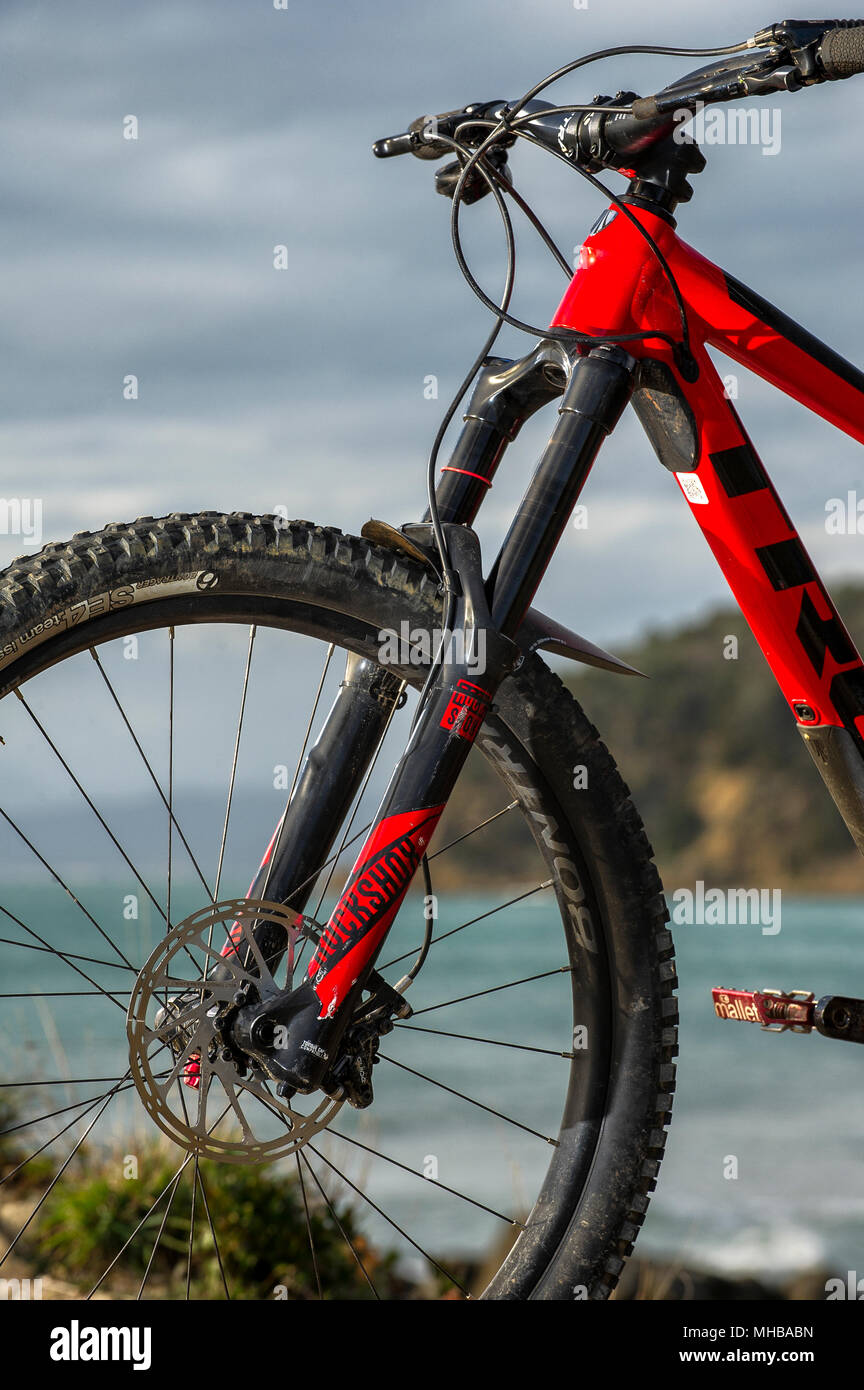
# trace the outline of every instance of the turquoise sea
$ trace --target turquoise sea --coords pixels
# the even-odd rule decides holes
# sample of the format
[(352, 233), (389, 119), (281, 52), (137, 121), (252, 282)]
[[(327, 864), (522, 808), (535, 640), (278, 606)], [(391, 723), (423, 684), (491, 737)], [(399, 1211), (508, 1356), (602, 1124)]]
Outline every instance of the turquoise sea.
[[(666, 1159), (639, 1245), (641, 1252), (774, 1279), (814, 1266), (845, 1276), (846, 1270), (864, 1271), (864, 1049), (813, 1036), (763, 1034), (756, 1026), (720, 1021), (712, 1014), (711, 985), (799, 988), (855, 994), (864, 993), (864, 899), (783, 899), (781, 931), (765, 936), (757, 925), (677, 927), (681, 1011), (679, 1080)], [(441, 897), (438, 933), (472, 922), (432, 951), (411, 997), (418, 1016), (383, 1043), (387, 1058), (375, 1070), (376, 1102), (368, 1112), (342, 1111), (335, 1127), (367, 1147), (323, 1136), (314, 1161), (323, 1185), (338, 1196), (354, 1185), (425, 1249), (437, 1254), (481, 1252), (502, 1238), (503, 1221), (423, 1180), (432, 1177), (502, 1215), (525, 1215), (548, 1159), (569, 1065), (559, 1055), (571, 1042), (565, 975), (547, 974), (562, 963), (560, 932), (548, 894), (540, 892), (504, 912), (491, 911), (503, 897)], [(0, 1079), (63, 1082), (50, 1088), (27, 1088), (25, 1115), (41, 1115), (107, 1089), (95, 1079), (121, 1075), (126, 1067), (124, 1012), (96, 994), (66, 963), (46, 953), (0, 942)], [(79, 909), (59, 890), (23, 886), (7, 891), (6, 906), (0, 937), (36, 944), (21, 924), (36, 926), (46, 940), (105, 962), (118, 959)], [(143, 905), (139, 921), (123, 920), (124, 888), (94, 883), (78, 897), (137, 965), (157, 942), (161, 924)], [(111, 1123), (93, 1133), (131, 1153), (154, 1132), (136, 1099), (114, 1102)], [(131, 976), (122, 967), (78, 963), (125, 1002)], [(416, 1260), (414, 1249), (379, 1213), (367, 1209), (369, 1233)], [(391, 955), (414, 944), (419, 933), (419, 912), (393, 944)], [(42, 1138), (67, 1121), (70, 1111), (37, 1127)], [(449, 1002), (479, 989), (495, 990), (475, 999)], [(542, 1052), (492, 1045), (497, 1042), (519, 1043)], [(39, 990), (43, 999), (7, 997)], [(370, 1149), (395, 1161), (380, 1163)]]

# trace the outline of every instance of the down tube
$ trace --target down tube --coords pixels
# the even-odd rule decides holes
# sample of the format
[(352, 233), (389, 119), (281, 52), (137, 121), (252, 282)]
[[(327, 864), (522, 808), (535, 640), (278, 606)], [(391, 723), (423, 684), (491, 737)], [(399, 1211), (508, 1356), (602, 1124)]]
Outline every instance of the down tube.
[(699, 351), (699, 383), (683, 386), (701, 434), (696, 471), (674, 475), (793, 712), (801, 734), (859, 849), (864, 854), (864, 664), (757, 454), (705, 350)]

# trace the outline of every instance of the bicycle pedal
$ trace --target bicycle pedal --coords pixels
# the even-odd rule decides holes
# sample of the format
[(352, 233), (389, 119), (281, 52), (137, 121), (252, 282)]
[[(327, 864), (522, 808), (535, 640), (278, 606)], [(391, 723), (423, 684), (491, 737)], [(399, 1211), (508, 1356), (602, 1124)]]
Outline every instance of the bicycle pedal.
[(809, 1033), (814, 1030), (827, 1037), (864, 1045), (864, 1000), (845, 996), (825, 995), (817, 1000), (812, 991), (767, 989), (755, 991), (714, 987), (712, 991), (715, 1015), (723, 1020), (754, 1022), (759, 1024), (763, 1031)]

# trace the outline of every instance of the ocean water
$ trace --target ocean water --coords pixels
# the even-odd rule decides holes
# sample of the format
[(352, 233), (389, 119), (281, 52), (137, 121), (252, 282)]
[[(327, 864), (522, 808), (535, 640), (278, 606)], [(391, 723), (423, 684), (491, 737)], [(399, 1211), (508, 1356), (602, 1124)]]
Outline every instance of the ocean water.
[[(864, 994), (864, 900), (783, 900), (780, 932), (766, 936), (758, 925), (676, 927), (681, 1011), (679, 1077), (667, 1155), (638, 1247), (640, 1252), (689, 1261), (727, 1273), (752, 1273), (775, 1279), (816, 1266), (838, 1274), (864, 1269), (864, 1049), (814, 1036), (764, 1033), (753, 1025), (719, 1021), (712, 1012), (711, 985), (796, 988)], [(503, 1216), (525, 1216), (545, 1171), (567, 1081), (571, 1028), (566, 975), (553, 972), (564, 962), (560, 928), (549, 892), (539, 892), (505, 911), (493, 911), (508, 895), (440, 898), (439, 934), (469, 924), (433, 949), (410, 998), (418, 1014), (383, 1042), (372, 1109), (358, 1113), (344, 1107), (334, 1127), (343, 1137), (322, 1136), (311, 1159), (327, 1193), (359, 1202), (370, 1236), (416, 1261), (417, 1247), (440, 1256), (488, 1252), (507, 1235)], [(0, 942), (0, 1081), (30, 1079), (64, 1084), (26, 1089), (24, 1115), (42, 1115), (107, 1088), (95, 1078), (120, 1076), (127, 1066), (124, 1013), (51, 954)], [(125, 1005), (132, 977), (77, 906), (58, 890), (21, 885), (6, 892), (5, 907), (21, 920), (0, 919), (0, 937), (36, 945), (21, 924), (30, 925), (50, 942), (103, 961), (78, 964)], [(124, 888), (94, 883), (78, 897), (137, 967), (158, 941), (162, 923), (142, 903), (139, 920), (123, 920)], [(134, 1153), (155, 1131), (134, 1095), (117, 1098), (90, 1140)], [(402, 915), (387, 957), (415, 945), (421, 934), (418, 909)], [(42, 1140), (68, 1120), (71, 1110), (34, 1128)], [(178, 912), (199, 906), (191, 887), (177, 895)], [(35, 990), (42, 998), (15, 998)]]
[(864, 1101), (862, 1097), (863, 1047), (811, 1035), (764, 1032), (755, 1025), (715, 1019), (709, 992), (713, 985), (791, 988), (861, 996), (864, 991), (864, 899), (783, 899), (780, 933), (765, 935), (759, 926), (673, 926), (678, 960), (681, 1021), (678, 1087), (668, 1149), (639, 1249), (680, 1256), (726, 1273), (753, 1272), (776, 1279), (816, 1266), (837, 1274), (864, 1269)]

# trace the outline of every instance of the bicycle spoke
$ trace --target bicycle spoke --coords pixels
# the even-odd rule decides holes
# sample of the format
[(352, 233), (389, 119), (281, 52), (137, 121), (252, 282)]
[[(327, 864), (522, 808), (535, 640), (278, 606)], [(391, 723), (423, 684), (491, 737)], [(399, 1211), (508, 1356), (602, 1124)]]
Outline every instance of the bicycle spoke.
[(328, 1132), (350, 1144), (440, 1189), (447, 1192), (501, 1220), (507, 1224), (517, 1226), (524, 1229), (521, 1222), (494, 1209), (458, 1190), (425, 1175), (389, 1155), (385, 1154), (330, 1126)]
[(107, 934), (92, 915), (83, 905), (72, 891), (3, 808), (0, 808), (0, 815), (22, 840), (60, 886), (67, 894), (104, 939), (120, 957), (124, 964), (134, 970), (133, 966), (117, 945)]
[(273, 868), (276, 847), (300, 773), (308, 742), (335, 647), (335, 644), (331, 642), (328, 647), (311, 712), (306, 727), (285, 807), (276, 830), (273, 842), (273, 850), (261, 894), (262, 899), (266, 899)]
[[(0, 1131), (0, 1138), (4, 1138), (21, 1130), (29, 1128), (62, 1114), (67, 1113), (71, 1110), (96, 1104), (107, 1095), (112, 1094), (115, 1087), (111, 1091), (102, 1093), (94, 1097), (89, 1097), (15, 1124)], [(121, 1091), (132, 1090), (135, 1084), (128, 1080), (130, 1073), (127, 1071), (124, 1077), (119, 1078), (117, 1083)], [(57, 1084), (71, 1085), (73, 1082), (62, 1082)], [(157, 1077), (166, 1073), (157, 1073)], [(7, 1180), (0, 1180), (0, 1185)]]
[(246, 704), (254, 643), (258, 627), (250, 626), (248, 647), (231, 768), (225, 816), (220, 846), (214, 892), (214, 901), (218, 899), (230, 816), (232, 805), (240, 743)]
[[(304, 1202), (308, 1216), (305, 1187), (302, 1182), (302, 1173), (300, 1169), (300, 1160), (301, 1156), (344, 1241), (350, 1250), (376, 1300), (380, 1300), (380, 1296), (359, 1254), (347, 1233), (334, 1207), (312, 1167), (304, 1150), (294, 1150), (301, 1182)], [(280, 1121), (286, 1128), (290, 1127), (287, 1117), (264, 1099), (259, 1097), (264, 1107)], [(323, 1299), (312, 1240), (311, 1219), (307, 1219), (307, 1229), (312, 1250), (319, 1296)], [(265, 1090), (270, 1091), (265, 1082)]]
[(519, 805), (518, 801), (514, 800), (509, 804), (476, 825), (469, 830), (428, 856), (430, 862), (475, 834), (479, 831), (500, 818)]
[(187, 1260), (186, 1289), (185, 1296), (187, 1302), (190, 1298), (192, 1265), (194, 1246), (194, 1239), (196, 1208), (196, 1200), (198, 1181), (199, 1159), (197, 1151), (194, 1156), (189, 1237)]
[(307, 1146), (348, 1186), (385, 1220), (431, 1264), (467, 1297), (471, 1297), (462, 1284), (442, 1265), (411, 1237), (404, 1229), (343, 1173), (318, 1149), (311, 1143)]
[(194, 1156), (190, 1151), (186, 1156), (178, 1169), (155, 1199), (112, 1261), (86, 1296), (86, 1302), (91, 1299), (114, 1268), (121, 1257), (143, 1227), (164, 1196), (173, 1183), (178, 1182), (183, 1172)]
[[(102, 664), (96, 649), (90, 647), (90, 653), (103, 679), (151, 779), (164, 805), (169, 812), (169, 816), (180, 840), (188, 854), (192, 865), (199, 878), (210, 901), (214, 900), (213, 896), (195, 856), (172, 810), (149, 760), (134, 731), (127, 715)], [(173, 662), (173, 627), (169, 628)]]
[[(99, 992), (103, 993), (125, 1013), (127, 1008), (109, 991), (104, 989), (88, 973), (72, 963), (71, 957), (51, 946), (47, 941), (15, 915), (5, 908), (0, 908), (3, 913), (41, 944), (41, 948), (49, 951), (68, 964), (78, 975), (96, 988)], [(116, 968), (127, 968), (136, 973), (131, 965), (125, 964)], [(24, 945), (28, 943), (14, 943)], [(88, 957), (79, 957), (84, 960)]]
[[(13, 1239), (0, 1259), (1, 1267), (39, 1211), (52, 1190), (98, 1121), (104, 1113), (119, 1088), (114, 1088), (106, 1097), (101, 1107), (56, 1174), (29, 1216)], [(124, 1080), (129, 1076), (128, 1070)]]
[[(441, 934), (433, 935), (429, 943), (429, 948), (434, 945), (497, 913), (501, 912), (514, 905), (551, 886), (555, 880), (548, 879), (525, 891), (520, 893), (503, 903), (491, 908), (466, 922)], [(381, 971), (417, 954), (418, 947), (390, 960), (380, 967)]]
[(173, 1178), (173, 1189), (165, 1210), (137, 1295), (135, 1301), (141, 1301), (143, 1297), (143, 1292), (158, 1250), (159, 1245), (177, 1192), (182, 1174), (182, 1167)]
[(563, 973), (572, 973), (574, 967), (568, 966), (561, 966), (529, 977), (525, 977), (463, 996), (414, 1010), (412, 1016), (416, 1017), (426, 1013), (481, 997), (524, 984)]
[(431, 1029), (404, 1023), (395, 1023), (395, 1030), (413, 1031), (496, 1046), (542, 1054), (572, 1060), (576, 1055), (572, 1052), (562, 1051), (548, 1048), (486, 1038), (449, 1031)]
[(76, 1116), (31, 1154), (23, 1160), (0, 1180), (0, 1187), (9, 1181), (31, 1161), (42, 1153), (84, 1117), (88, 1110), (93, 1108), (104, 1097), (100, 1096), (95, 1099), (81, 1115)]
[(295, 1150), (294, 1154), (299, 1182), (301, 1190), (307, 1232), (313, 1269), (319, 1300), (323, 1302), (323, 1296), (310, 1215), (306, 1189), (299, 1153)]
[[(175, 634), (174, 626), (169, 626), (169, 796), (166, 802), (168, 813), (167, 907), (166, 912), (166, 935), (171, 931), (171, 898), (173, 882), (173, 831), (176, 826), (179, 835), (189, 853), (210, 900), (215, 902), (215, 894), (211, 894), (203, 875), (176, 822), (173, 812), (174, 759), (174, 720), (175, 698), (174, 692), (175, 654), (174, 650)], [(186, 956), (195, 964), (188, 947), (184, 945), (183, 949)], [(163, 1006), (168, 1007), (167, 986)], [(161, 790), (156, 783), (161, 796)]]
[[(85, 997), (106, 997), (117, 1003), (116, 999), (98, 986), (95, 990), (83, 991), (36, 991), (0, 993), (0, 999), (35, 999)], [(118, 994), (131, 994), (131, 989), (127, 990), (117, 990)]]
[(382, 1053), (381, 1056), (390, 1063), (428, 1083), (453, 1095), (482, 1110), (499, 1118), (514, 1126), (543, 1140), (550, 1145), (557, 1147), (558, 1141), (498, 1110), (460, 1091), (453, 1088), (423, 1072), (418, 1071), (388, 1055)]
[(302, 1159), (305, 1164), (345, 1242), (350, 1250), (376, 1300), (381, 1301), (380, 1295), (365, 1266), (363, 1261), (346, 1231), (331, 1201), (327, 1195), (304, 1150), (302, 1154)]
[[(174, 710), (175, 698), (174, 689), (175, 667), (175, 631), (173, 625), (169, 629), (169, 737), (168, 760), (168, 845), (167, 868), (166, 909), (166, 928), (170, 932), (172, 919), (171, 902), (173, 877), (172, 873), (173, 863), (173, 835), (174, 827), (173, 804), (174, 769)], [(166, 984), (165, 999), (165, 1008), (169, 1005)]]
[(86, 1078), (66, 1078), (46, 1080), (31, 1080), (15, 1082), (0, 1082), (0, 1089), (28, 1087), (42, 1087), (55, 1085), (68, 1086), (85, 1084), (112, 1083), (123, 1079), (118, 1077), (88, 1077)]
[(406, 685), (402, 681), (397, 697), (390, 710), (374, 754), (367, 769), (357, 795), (352, 813), (349, 818), (338, 849), (333, 857), (331, 867), (312, 917), (317, 920), (325, 897), (340, 857), (346, 846), (347, 838), (357, 814), (370, 779), (376, 765), (398, 707), (399, 698)]
[[(87, 1300), (91, 1299), (130, 1245), (173, 1183), (178, 1179), (195, 1155), (189, 1151), (178, 1169), (171, 1177), (116, 1255), (87, 1296)], [(211, 1135), (215, 1129), (228, 1112), (228, 1106), (210, 1128), (207, 1134)]]
[(83, 798), (119, 852), (137, 881), (163, 920), (166, 914), (140, 873), (69, 765), (19, 689), (16, 688), (14, 693)]
[(217, 1261), (226, 1299), (230, 1302), (231, 1296), (226, 1277), (221, 1254), (211, 1213), (203, 1177), (199, 1166), (198, 1175), (198, 1183), (210, 1232), (213, 1240)]
[(6, 1138), (12, 1134), (39, 1124), (49, 1119), (92, 1104), (97, 1104), (109, 1093), (105, 1092), (95, 1097), (88, 1097), (76, 1102), (65, 1105), (54, 1110), (19, 1122), (0, 1131), (0, 1138)]
[[(8, 938), (0, 938), (0, 945), (7, 945), (37, 952), (42, 952), (54, 955), (68, 963), (74, 960), (80, 960), (107, 968), (130, 970), (134, 971), (134, 967), (127, 966), (121, 962), (112, 962), (73, 952), (62, 952), (49, 945), (42, 945), (36, 946), (28, 942), (21, 942)], [(4, 907), (0, 904), (0, 911), (15, 921), (26, 930), (30, 930)]]

